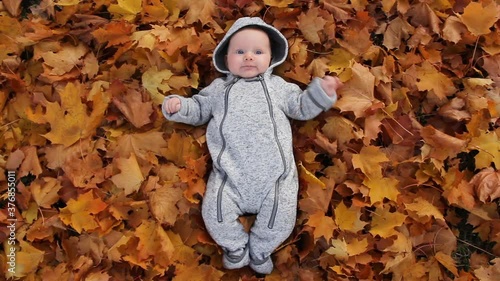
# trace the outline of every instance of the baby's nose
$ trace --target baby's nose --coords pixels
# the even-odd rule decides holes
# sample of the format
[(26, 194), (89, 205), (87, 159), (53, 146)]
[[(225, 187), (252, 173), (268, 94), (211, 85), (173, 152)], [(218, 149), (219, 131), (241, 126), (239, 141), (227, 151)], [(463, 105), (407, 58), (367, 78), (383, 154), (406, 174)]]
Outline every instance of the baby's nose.
[(247, 53), (244, 58), (246, 60), (253, 60), (253, 56), (252, 55)]

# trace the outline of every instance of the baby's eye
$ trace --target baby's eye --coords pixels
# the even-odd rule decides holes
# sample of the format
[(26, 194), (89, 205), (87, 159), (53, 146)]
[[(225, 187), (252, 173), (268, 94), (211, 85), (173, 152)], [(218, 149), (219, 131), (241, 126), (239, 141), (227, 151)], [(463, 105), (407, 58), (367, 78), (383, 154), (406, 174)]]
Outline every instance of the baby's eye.
[(264, 53), (262, 52), (264, 51), (258, 50), (254, 53), (258, 54), (259, 55)]
[(240, 49), (235, 52), (238, 54), (244, 54), (244, 51)]

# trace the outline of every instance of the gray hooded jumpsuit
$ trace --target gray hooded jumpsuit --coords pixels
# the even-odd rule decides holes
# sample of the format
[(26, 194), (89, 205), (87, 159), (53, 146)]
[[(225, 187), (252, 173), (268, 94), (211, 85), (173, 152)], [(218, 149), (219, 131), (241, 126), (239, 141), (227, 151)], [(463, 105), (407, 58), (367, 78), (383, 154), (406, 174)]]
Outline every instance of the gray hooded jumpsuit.
[[(194, 125), (208, 124), (206, 133), (207, 143), (213, 162), (213, 169), (210, 174), (202, 205), (202, 215), (208, 231), (212, 237), (224, 250), (223, 263), (227, 269), (239, 268), (249, 264), (256, 272), (268, 274), (273, 270), (273, 264), (270, 255), (291, 233), (295, 225), (298, 187), (298, 175), (293, 155), (291, 126), (288, 118), (303, 120), (311, 119), (330, 108), (336, 100), (336, 95), (330, 97), (322, 90), (318, 78), (314, 79), (305, 91), (277, 76), (272, 74), (273, 68), (284, 62), (287, 56), (288, 46), (286, 38), (276, 29), (258, 18), (241, 18), (235, 22), (214, 51), (213, 62), (218, 71), (227, 75), (225, 78), (219, 78), (190, 98), (178, 97), (181, 101), (180, 111), (169, 115), (163, 108), (163, 113), (168, 120)], [(230, 38), (239, 30), (249, 26), (260, 28), (268, 34), (271, 44), (272, 60), (267, 72), (253, 78), (243, 78), (232, 75), (226, 66), (225, 59)], [(243, 214), (257, 214), (255, 223), (247, 234), (238, 219)], [(171, 95), (165, 99), (175, 97)]]

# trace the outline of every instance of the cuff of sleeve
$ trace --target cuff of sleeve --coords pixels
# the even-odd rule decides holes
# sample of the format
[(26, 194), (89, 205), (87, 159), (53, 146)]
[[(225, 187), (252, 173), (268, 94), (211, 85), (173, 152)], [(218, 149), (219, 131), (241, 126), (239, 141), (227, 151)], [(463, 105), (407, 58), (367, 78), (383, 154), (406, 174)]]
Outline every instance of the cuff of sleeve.
[(314, 104), (320, 108), (324, 111), (328, 111), (333, 105), (337, 100), (337, 96), (336, 92), (333, 96), (328, 96), (324, 90), (322, 88), (320, 82), (320, 78), (314, 78), (309, 87), (310, 96)]

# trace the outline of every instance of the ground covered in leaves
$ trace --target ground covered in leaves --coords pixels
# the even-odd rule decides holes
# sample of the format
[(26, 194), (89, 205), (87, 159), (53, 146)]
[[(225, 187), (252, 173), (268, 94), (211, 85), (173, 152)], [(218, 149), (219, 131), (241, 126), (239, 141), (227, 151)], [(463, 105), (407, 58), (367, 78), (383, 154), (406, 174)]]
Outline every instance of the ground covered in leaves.
[[(0, 3), (0, 149), (1, 153), (0, 269), (6, 278), (29, 280), (221, 280), (457, 280), (493, 280), (500, 272), (500, 187), (500, 90), (500, 5), (498, 1), (438, 0), (394, 0), (372, 1), (323, 0), (317, 1), (283, 0), (94, 0), (5, 0)], [(289, 59), (275, 72), (304, 88), (314, 75), (337, 74), (345, 84), (335, 108), (308, 122), (293, 121), (295, 153), (300, 175), (299, 213), (293, 235), (272, 255), (276, 268), (270, 276), (256, 276), (249, 268), (227, 271), (221, 267), (221, 252), (206, 232), (199, 211), (211, 165), (204, 137), (205, 129), (166, 122), (160, 114), (161, 98), (172, 93), (189, 96), (210, 83), (217, 75), (211, 64), (211, 53), (230, 25), (240, 16), (259, 16), (282, 31), (290, 43)], [(250, 226), (252, 218), (242, 218), (242, 222)]]

